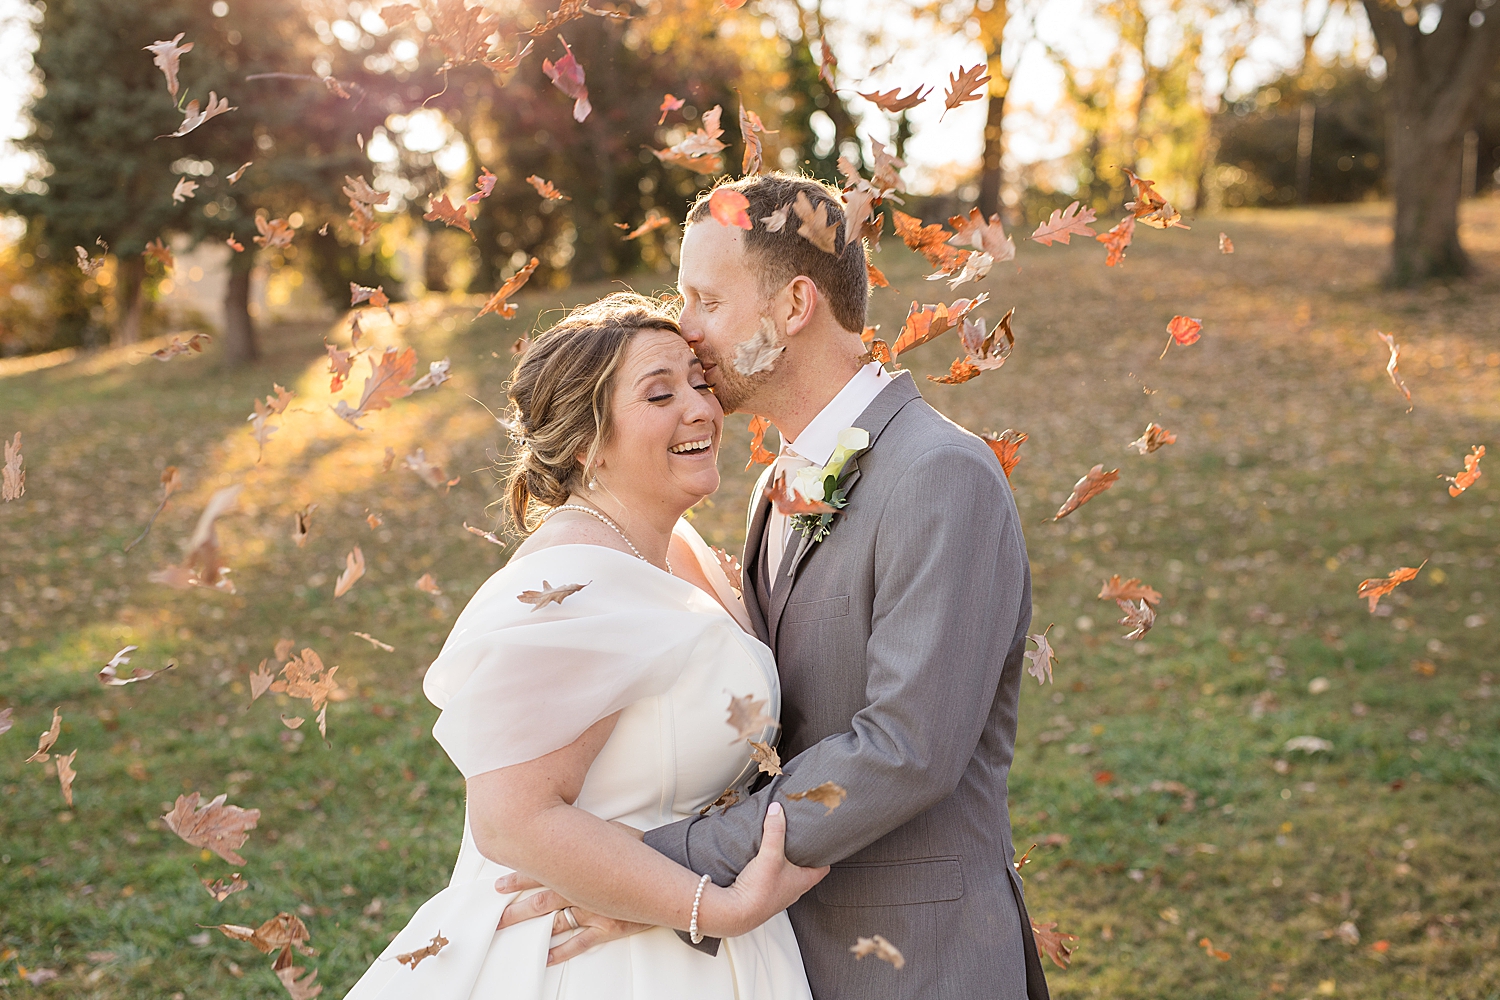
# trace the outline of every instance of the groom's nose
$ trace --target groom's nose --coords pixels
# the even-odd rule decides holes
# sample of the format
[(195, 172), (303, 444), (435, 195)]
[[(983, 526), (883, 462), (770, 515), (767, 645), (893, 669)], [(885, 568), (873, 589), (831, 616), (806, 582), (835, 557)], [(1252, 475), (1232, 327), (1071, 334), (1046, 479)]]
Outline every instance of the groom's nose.
[(685, 310), (679, 319), (679, 327), (683, 338), (690, 348), (694, 349), (695, 352), (704, 339), (704, 334), (692, 317), (690, 311)]

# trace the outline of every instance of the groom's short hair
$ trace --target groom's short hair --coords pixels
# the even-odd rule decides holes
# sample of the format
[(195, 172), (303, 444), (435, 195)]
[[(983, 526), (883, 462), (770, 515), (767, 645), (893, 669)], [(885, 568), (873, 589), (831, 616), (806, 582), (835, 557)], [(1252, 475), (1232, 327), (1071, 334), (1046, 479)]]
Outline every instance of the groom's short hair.
[[(763, 287), (776, 290), (800, 274), (812, 280), (828, 303), (833, 316), (842, 327), (856, 333), (864, 330), (869, 287), (866, 252), (860, 235), (846, 239), (846, 219), (839, 189), (815, 179), (774, 171), (722, 183), (710, 191), (703, 191), (687, 215), (689, 226), (710, 218), (709, 198), (715, 190), (730, 189), (743, 195), (749, 202), (747, 211), (753, 226), (744, 235), (744, 250), (752, 259)], [(825, 204), (828, 222), (836, 227), (836, 253), (826, 252), (798, 233), (801, 221), (792, 207), (800, 193), (806, 196), (815, 213)], [(764, 219), (784, 210), (786, 222), (773, 232)]]

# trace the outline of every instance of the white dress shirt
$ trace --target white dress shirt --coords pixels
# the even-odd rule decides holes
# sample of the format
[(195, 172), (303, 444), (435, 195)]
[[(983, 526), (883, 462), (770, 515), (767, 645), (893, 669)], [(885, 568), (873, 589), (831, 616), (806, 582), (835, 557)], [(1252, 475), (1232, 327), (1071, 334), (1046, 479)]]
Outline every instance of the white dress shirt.
[[(858, 418), (893, 379), (879, 362), (870, 362), (855, 373), (840, 391), (813, 419), (793, 441), (783, 438), (777, 459), (784, 470), (806, 464), (825, 466), (831, 458), (836, 447), (839, 432), (854, 425)], [(768, 566), (773, 580), (789, 545), (792, 528), (790, 518), (780, 513), (773, 504), (768, 521)]]

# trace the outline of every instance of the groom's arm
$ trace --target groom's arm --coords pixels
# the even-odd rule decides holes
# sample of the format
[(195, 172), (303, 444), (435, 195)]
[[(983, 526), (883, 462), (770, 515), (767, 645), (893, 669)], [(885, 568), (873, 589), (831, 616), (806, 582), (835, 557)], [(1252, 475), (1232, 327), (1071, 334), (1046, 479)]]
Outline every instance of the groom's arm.
[[(929, 451), (906, 471), (887, 501), (877, 529), (872, 633), (867, 644), (867, 706), (852, 718), (849, 730), (826, 738), (783, 765), (785, 773), (734, 808), (648, 831), (646, 843), (684, 866), (726, 886), (757, 852), (762, 818), (771, 800), (781, 801), (788, 814), (787, 857), (800, 866), (822, 866), (842, 860), (937, 804), (954, 791), (973, 755), (991, 711), (1003, 669), (1023, 656), (1025, 639), (1017, 634), (1029, 574), (1019, 520), (1004, 476), (994, 459), (953, 444)], [(847, 789), (847, 799), (831, 813), (813, 801), (787, 801), (787, 794), (805, 791), (831, 780)]]

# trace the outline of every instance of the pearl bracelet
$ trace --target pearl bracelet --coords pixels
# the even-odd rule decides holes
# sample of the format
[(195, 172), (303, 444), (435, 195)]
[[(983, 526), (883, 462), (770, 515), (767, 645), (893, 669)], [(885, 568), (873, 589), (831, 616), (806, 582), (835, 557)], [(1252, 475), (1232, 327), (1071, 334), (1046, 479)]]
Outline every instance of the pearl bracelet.
[(696, 945), (703, 940), (703, 936), (698, 927), (698, 920), (702, 894), (711, 877), (709, 874), (703, 874), (698, 884), (692, 908), (689, 932), (691, 942)]

